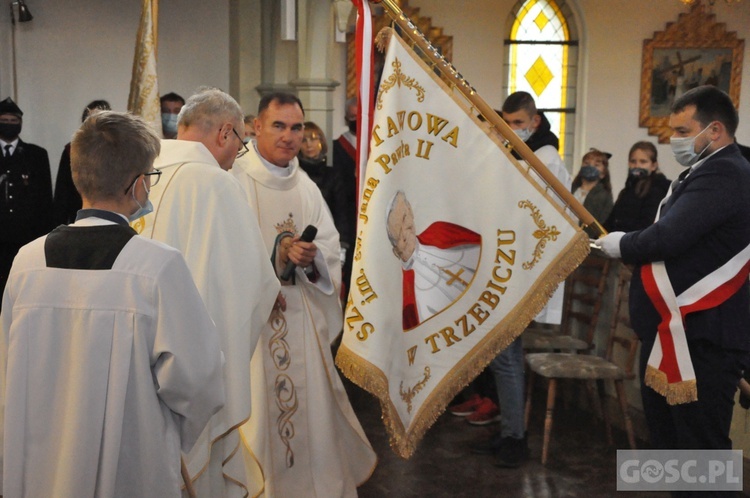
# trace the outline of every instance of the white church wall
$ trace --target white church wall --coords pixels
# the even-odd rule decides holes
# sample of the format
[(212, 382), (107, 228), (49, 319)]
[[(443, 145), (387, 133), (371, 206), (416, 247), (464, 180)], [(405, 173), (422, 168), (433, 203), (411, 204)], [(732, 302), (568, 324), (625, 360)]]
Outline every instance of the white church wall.
[[(100, 98), (108, 100), (115, 110), (125, 111), (127, 105), (136, 35), (140, 14), (140, 2), (132, 1), (124, 2), (85, 0), (68, 0), (61, 2), (46, 0), (30, 0), (26, 3), (34, 16), (33, 22), (16, 25), (18, 102), (24, 113), (23, 139), (46, 148), (49, 154), (54, 182), (60, 154), (79, 124), (82, 110), (89, 101)], [(179, 2), (160, 2), (159, 42), (159, 93), (174, 91), (186, 97), (202, 84), (229, 89), (229, 25), (228, 2), (205, 2), (197, 0), (184, 0)], [(10, 54), (10, 19), (8, 9), (0, 9), (0, 100), (12, 94)]]

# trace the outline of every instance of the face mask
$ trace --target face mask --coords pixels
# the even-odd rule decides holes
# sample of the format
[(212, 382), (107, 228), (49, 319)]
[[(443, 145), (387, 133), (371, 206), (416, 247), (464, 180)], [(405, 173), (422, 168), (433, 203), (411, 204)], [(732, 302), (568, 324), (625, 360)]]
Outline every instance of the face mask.
[(636, 178), (644, 178), (649, 175), (649, 170), (648, 170), (644, 168), (631, 168), (628, 173), (629, 177)]
[[(153, 212), (153, 205), (150, 199), (147, 198), (146, 204), (142, 206), (135, 196), (135, 187), (137, 180), (134, 182), (132, 190), (132, 196), (136, 203), (140, 208), (128, 217), (129, 221), (133, 222), (146, 215)], [(144, 177), (144, 189), (146, 192), (147, 196), (151, 193), (146, 187)]]
[(594, 166), (588, 165), (584, 165), (580, 170), (580, 174), (582, 179), (589, 181), (596, 180), (600, 178), (600, 171)]
[(178, 116), (177, 114), (165, 113), (161, 113), (163, 131), (165, 135), (177, 135)]
[(529, 128), (521, 129), (515, 129), (514, 131), (519, 138), (525, 142), (530, 138), (533, 133), (533, 132), (530, 127)]
[(706, 131), (711, 125), (710, 124), (694, 137), (672, 137), (670, 140), (670, 144), (676, 161), (684, 167), (689, 167), (693, 165), (703, 153), (707, 150), (711, 143), (710, 141), (699, 153), (695, 151), (695, 142), (696, 138)]
[(11, 141), (18, 137), (20, 134), (22, 127), (20, 123), (16, 124), (10, 123), (0, 123), (0, 137), (7, 140), (7, 141)]
[(357, 120), (349, 120), (351, 121), (347, 121), (347, 124), (350, 132), (355, 135), (357, 134)]

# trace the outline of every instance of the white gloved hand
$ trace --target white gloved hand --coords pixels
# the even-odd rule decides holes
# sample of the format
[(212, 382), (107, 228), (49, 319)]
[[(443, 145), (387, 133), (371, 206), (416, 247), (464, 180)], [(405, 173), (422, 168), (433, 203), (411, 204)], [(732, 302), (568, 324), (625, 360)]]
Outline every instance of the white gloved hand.
[(620, 242), (625, 233), (626, 232), (612, 232), (596, 240), (594, 244), (606, 254), (609, 258), (621, 258)]

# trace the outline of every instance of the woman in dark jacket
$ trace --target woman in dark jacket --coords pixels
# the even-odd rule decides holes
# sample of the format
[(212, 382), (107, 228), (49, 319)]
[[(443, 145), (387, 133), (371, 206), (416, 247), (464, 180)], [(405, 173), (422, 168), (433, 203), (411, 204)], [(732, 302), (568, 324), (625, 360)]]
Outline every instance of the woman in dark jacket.
[(321, 128), (313, 122), (304, 122), (304, 135), (303, 140), (298, 157), (299, 164), (301, 168), (313, 181), (317, 185), (332, 212), (335, 208), (333, 201), (334, 191), (336, 186), (332, 168), (327, 165), (327, 154), (328, 148), (326, 138)]
[[(608, 163), (611, 154), (609, 154), (593, 148), (582, 157), (582, 165), (577, 175), (572, 182), (572, 193), (594, 217), (600, 223), (607, 219), (613, 206), (613, 201)], [(584, 230), (592, 237), (596, 237), (599, 233), (595, 227), (588, 227)]]
[(604, 226), (607, 231), (622, 231), (626, 232), (644, 229), (653, 223), (659, 204), (666, 194), (671, 183), (658, 169), (657, 150), (653, 143), (646, 141), (639, 141), (632, 146), (629, 153), (629, 171), (625, 187), (620, 193), (609, 217)]

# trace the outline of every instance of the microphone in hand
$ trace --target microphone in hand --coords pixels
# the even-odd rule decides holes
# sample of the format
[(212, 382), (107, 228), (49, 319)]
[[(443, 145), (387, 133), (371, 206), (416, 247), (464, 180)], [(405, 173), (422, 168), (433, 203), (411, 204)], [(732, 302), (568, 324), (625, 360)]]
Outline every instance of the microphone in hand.
[[(301, 235), (299, 241), (306, 242), (312, 242), (315, 238), (317, 234), (317, 228), (312, 225), (308, 225), (304, 230)], [(281, 280), (288, 281), (291, 277), (297, 264), (289, 260), (286, 265), (280, 277)]]

